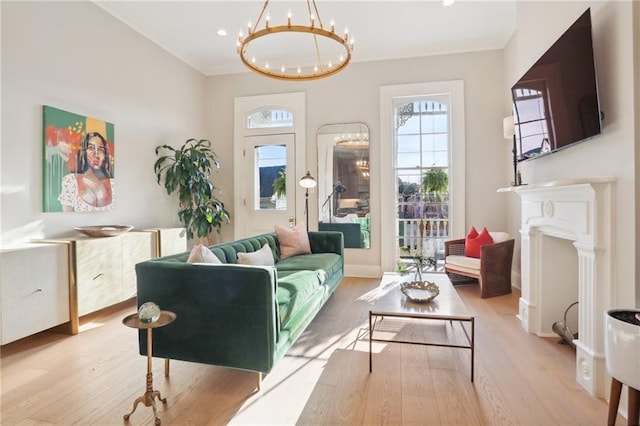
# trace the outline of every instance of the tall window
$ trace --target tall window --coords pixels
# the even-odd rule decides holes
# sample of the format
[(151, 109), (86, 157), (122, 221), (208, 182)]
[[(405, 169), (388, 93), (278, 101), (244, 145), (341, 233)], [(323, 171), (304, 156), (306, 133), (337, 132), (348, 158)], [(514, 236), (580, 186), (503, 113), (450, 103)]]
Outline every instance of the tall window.
[[(449, 96), (440, 95), (408, 100), (398, 100), (394, 109), (394, 135), (396, 150), (395, 173), (397, 184), (397, 192), (396, 196), (398, 217), (396, 229), (396, 247), (403, 248), (412, 254), (422, 254), (437, 261), (436, 269), (444, 264), (444, 241), (449, 238), (449, 148), (450, 144), (449, 131)], [(400, 259), (409, 253), (401, 250), (399, 254)]]
[(399, 249), (410, 247), (412, 254), (420, 253), (438, 260), (437, 268), (442, 269), (444, 249), (446, 239), (463, 237), (465, 233), (465, 144), (464, 81), (453, 80), (384, 86), (380, 89), (381, 138), (380, 142), (381, 210), (381, 272), (395, 271), (405, 252)]

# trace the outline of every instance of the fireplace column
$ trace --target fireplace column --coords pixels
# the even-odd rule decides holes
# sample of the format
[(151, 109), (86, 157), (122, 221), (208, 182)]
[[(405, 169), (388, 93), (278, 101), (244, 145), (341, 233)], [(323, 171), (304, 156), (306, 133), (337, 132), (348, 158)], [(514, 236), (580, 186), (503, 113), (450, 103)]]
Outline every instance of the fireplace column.
[(601, 290), (606, 287), (596, 284), (601, 281), (596, 279), (598, 275), (595, 265), (602, 264), (602, 260), (598, 261), (596, 251), (593, 246), (583, 246), (573, 243), (578, 252), (579, 274), (580, 285), (579, 290), (579, 335), (576, 341), (576, 380), (593, 395), (600, 396), (605, 396), (607, 388), (606, 366), (604, 356), (604, 340), (603, 313), (610, 303), (607, 295)]

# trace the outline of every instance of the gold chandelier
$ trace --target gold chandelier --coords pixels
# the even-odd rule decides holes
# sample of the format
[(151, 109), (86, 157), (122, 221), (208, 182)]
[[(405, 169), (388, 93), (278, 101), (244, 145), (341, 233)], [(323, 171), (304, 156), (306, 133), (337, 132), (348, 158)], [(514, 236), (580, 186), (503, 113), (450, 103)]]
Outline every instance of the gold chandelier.
[[(353, 50), (353, 39), (349, 39), (349, 32), (345, 30), (344, 36), (336, 35), (334, 22), (330, 22), (330, 30), (325, 29), (317, 9), (315, 0), (306, 0), (309, 20), (309, 25), (293, 25), (290, 11), (285, 25), (271, 26), (267, 9), (269, 4), (269, 0), (265, 0), (263, 7), (254, 26), (249, 23), (247, 36), (245, 38), (240, 32), (237, 45), (237, 51), (242, 62), (251, 70), (265, 76), (281, 80), (296, 81), (312, 80), (326, 77), (337, 73), (344, 69), (350, 61)], [(263, 45), (269, 36), (272, 41), (275, 35), (281, 33), (298, 33), (312, 35), (315, 49), (315, 62), (312, 66), (293, 62), (287, 64), (285, 61), (276, 62), (265, 59), (258, 60), (254, 54), (248, 59), (248, 48), (251, 43), (259, 39)], [(343, 53), (336, 57), (321, 57), (320, 40), (329, 40), (333, 43), (337, 43), (344, 49)], [(264, 28), (258, 28), (266, 11), (267, 14), (264, 21)]]

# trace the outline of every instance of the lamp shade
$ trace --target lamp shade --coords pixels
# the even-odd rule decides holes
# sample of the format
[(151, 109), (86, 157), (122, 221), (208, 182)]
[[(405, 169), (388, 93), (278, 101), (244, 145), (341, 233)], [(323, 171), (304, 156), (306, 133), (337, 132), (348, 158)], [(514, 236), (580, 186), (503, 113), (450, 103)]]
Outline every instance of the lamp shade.
[(511, 116), (505, 117), (503, 120), (503, 134), (505, 139), (511, 139), (514, 135), (515, 133), (514, 118), (511, 114)]
[(318, 185), (315, 179), (311, 176), (309, 171), (307, 171), (307, 173), (301, 178), (299, 182), (300, 186), (301, 186), (305, 188), (312, 188)]

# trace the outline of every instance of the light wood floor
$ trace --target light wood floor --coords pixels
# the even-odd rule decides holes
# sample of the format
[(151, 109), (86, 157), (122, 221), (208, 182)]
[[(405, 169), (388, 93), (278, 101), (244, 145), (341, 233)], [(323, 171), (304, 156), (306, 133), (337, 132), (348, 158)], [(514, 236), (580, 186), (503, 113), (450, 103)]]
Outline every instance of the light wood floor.
[[(476, 315), (476, 383), (469, 382), (469, 350), (380, 343), (374, 345), (374, 371), (369, 375), (367, 334), (370, 293), (378, 284), (376, 279), (346, 278), (307, 330), (263, 382), (262, 392), (254, 393), (255, 373), (172, 360), (170, 378), (164, 378), (162, 360), (154, 358), (154, 385), (169, 402), (158, 409), (163, 425), (273, 424), (328, 425), (409, 424), (427, 425), (606, 425), (607, 405), (605, 401), (591, 397), (575, 382), (575, 357), (573, 348), (556, 343), (558, 339), (542, 339), (523, 332), (516, 317), (519, 293), (481, 300), (477, 286), (457, 287), (469, 310)], [(2, 425), (124, 425), (122, 415), (131, 410), (134, 399), (145, 391), (146, 359), (138, 354), (136, 331), (122, 325), (121, 318), (136, 311), (133, 300), (116, 308), (84, 319), (82, 333), (74, 336), (45, 332), (2, 347), (0, 418)], [(387, 326), (388, 332), (411, 337), (461, 338), (460, 329), (441, 322), (419, 321), (412, 323), (390, 321)], [(140, 404), (128, 423), (134, 425), (153, 425), (152, 409)], [(626, 424), (620, 416), (617, 424)]]

